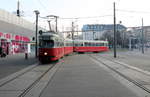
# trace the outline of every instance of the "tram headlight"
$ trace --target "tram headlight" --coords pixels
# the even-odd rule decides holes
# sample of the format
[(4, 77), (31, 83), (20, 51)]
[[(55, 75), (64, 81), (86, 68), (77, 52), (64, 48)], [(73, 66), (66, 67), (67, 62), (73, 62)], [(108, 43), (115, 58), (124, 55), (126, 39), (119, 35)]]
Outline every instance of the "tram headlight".
[(44, 55), (47, 55), (49, 53), (45, 52)]

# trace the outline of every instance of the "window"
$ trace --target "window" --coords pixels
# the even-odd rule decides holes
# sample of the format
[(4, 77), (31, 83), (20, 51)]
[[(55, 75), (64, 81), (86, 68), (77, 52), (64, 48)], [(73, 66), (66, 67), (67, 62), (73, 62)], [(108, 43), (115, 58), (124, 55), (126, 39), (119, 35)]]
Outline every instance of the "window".
[(50, 48), (54, 47), (54, 41), (52, 40), (41, 40), (39, 43), (39, 47), (44, 48)]

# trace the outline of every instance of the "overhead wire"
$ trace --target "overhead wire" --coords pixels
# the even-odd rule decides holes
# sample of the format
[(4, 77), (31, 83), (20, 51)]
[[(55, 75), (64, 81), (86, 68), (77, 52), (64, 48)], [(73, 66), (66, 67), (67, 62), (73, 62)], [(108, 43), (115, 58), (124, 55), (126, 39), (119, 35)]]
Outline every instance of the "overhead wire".
[(40, 5), (45, 12), (49, 11), (48, 10), (47, 7), (43, 4), (44, 3), (39, 0), (33, 0), (35, 1)]
[(60, 19), (82, 19), (95, 18), (105, 17), (114, 16), (112, 15), (104, 15), (102, 16), (97, 16), (85, 17), (76, 17), (72, 18), (74, 17), (70, 18), (66, 18), (60, 17)]
[(122, 12), (135, 13), (141, 13), (150, 14), (150, 12), (146, 11), (141, 11), (129, 10), (120, 9), (116, 9), (116, 11)]

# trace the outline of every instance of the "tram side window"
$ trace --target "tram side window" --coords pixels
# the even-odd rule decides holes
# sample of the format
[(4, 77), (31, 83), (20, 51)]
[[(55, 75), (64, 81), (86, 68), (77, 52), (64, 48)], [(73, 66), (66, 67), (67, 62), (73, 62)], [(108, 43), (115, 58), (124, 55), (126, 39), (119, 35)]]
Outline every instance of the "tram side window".
[(108, 47), (108, 43), (104, 43), (104, 46)]
[(69, 46), (69, 43), (67, 43), (67, 46)]
[(64, 43), (62, 42), (60, 42), (60, 46), (64, 46)]
[(104, 43), (96, 43), (96, 46), (104, 46)]
[(102, 46), (104, 46), (104, 43), (102, 43)]
[(63, 42), (58, 42), (60, 41), (56, 42), (55, 43), (56, 47), (60, 47), (64, 46)]
[(85, 46), (89, 46), (89, 43), (85, 42)]
[(83, 43), (80, 43), (79, 46), (83, 46)]
[(100, 46), (99, 43), (96, 43), (96, 46)]
[(108, 43), (106, 43), (107, 48), (108, 47)]
[(96, 46), (96, 43), (92, 42), (94, 43), (91, 43), (91, 46)]
[[(73, 44), (77, 47), (83, 46), (83, 43), (75, 43)], [(72, 42), (71, 45), (73, 45)]]
[(77, 45), (77, 43), (74, 43), (75, 48)]

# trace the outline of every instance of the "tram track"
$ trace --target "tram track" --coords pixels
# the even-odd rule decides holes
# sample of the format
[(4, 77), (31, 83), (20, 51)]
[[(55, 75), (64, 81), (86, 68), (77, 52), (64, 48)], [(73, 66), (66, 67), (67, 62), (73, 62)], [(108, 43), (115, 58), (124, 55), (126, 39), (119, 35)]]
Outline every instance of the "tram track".
[[(141, 88), (143, 90), (147, 92), (148, 93), (150, 93), (150, 89), (149, 86), (150, 84), (147, 84), (147, 86), (141, 83), (136, 79), (135, 80), (133, 76), (133, 78), (130, 76), (129, 76), (123, 72), (120, 71), (118, 67), (119, 65), (121, 69), (122, 68), (127, 68), (129, 71), (129, 69), (134, 72), (134, 71), (138, 72), (137, 75), (138, 73), (149, 78), (150, 80), (150, 75), (142, 71), (135, 68), (134, 68), (127, 66), (126, 65), (119, 62), (114, 61), (106, 57), (97, 55), (89, 55), (91, 58), (102, 64), (111, 70), (118, 74), (122, 77), (129, 81), (130, 82)], [(108, 61), (114, 63), (116, 65), (118, 65), (117, 68), (107, 64), (108, 63), (104, 61)], [(141, 78), (140, 80), (142, 80)]]
[(115, 63), (120, 64), (120, 65), (125, 67), (136, 71), (148, 76), (150, 76), (150, 72), (143, 70), (133, 66), (130, 66), (122, 62), (118, 61), (115, 60), (115, 61), (110, 58), (105, 56), (106, 57), (98, 55), (96, 55), (100, 58), (101, 57), (106, 59)]
[(39, 63), (35, 64), (22, 70), (11, 75), (7, 77), (0, 80), (0, 87), (1, 87), (10, 82), (21, 76), (27, 72), (32, 71), (30, 70), (34, 69), (37, 65)]
[(36, 78), (38, 79), (34, 81), (34, 83), (33, 83), (21, 93), (18, 97), (24, 97), (32, 88), (33, 87), (37, 84), (36, 83), (38, 83), (43, 76), (52, 68), (53, 68), (54, 65), (52, 65), (47, 69), (49, 70), (47, 70), (38, 78)]
[[(26, 96), (30, 90), (31, 90), (39, 83), (42, 78), (55, 67), (55, 70), (53, 70), (53, 74), (51, 75), (52, 77), (55, 73), (62, 62), (58, 62), (58, 63), (47, 64), (41, 65), (34, 65), (29, 68), (26, 69), (21, 71), (21, 72), (15, 74), (11, 76), (9, 77), (11, 78), (7, 78), (0, 80), (1, 84), (0, 82), (0, 97), (4, 96), (7, 97), (26, 97)], [(16, 96), (11, 96), (11, 92), (13, 91), (15, 95)], [(3, 94), (3, 92), (6, 92), (6, 94)], [(49, 79), (45, 80), (48, 81), (48, 80)], [(57, 66), (57, 69), (56, 68)]]

